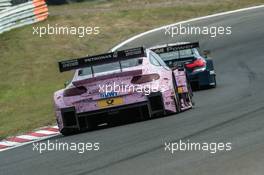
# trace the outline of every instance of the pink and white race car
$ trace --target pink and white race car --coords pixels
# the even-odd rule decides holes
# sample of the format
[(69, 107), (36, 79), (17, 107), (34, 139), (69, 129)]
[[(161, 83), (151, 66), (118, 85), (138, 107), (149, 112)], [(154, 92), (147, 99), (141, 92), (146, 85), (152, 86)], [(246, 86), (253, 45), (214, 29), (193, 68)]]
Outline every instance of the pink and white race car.
[(184, 68), (175, 68), (171, 70), (156, 53), (150, 50), (139, 47), (115, 52), (64, 61), (59, 62), (59, 68), (61, 72), (72, 70), (76, 70), (72, 81), (63, 89), (59, 90), (54, 93), (54, 100), (57, 123), (60, 131), (63, 135), (66, 135), (82, 131), (89, 130), (101, 125), (111, 125), (120, 122), (144, 120), (173, 113), (177, 113), (192, 108), (193, 104), (192, 99), (192, 92), (186, 77), (186, 73)]

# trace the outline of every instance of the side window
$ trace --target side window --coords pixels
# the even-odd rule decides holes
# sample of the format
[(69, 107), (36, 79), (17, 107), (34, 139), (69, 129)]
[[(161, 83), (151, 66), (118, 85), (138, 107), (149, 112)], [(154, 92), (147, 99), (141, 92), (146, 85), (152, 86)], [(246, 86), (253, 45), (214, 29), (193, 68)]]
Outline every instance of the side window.
[(85, 67), (87, 68), (80, 69), (78, 72), (78, 76), (80, 76), (91, 75), (92, 73), (91, 67)]
[(153, 52), (148, 53), (150, 54), (150, 60), (151, 64), (152, 64), (156, 66), (162, 66), (164, 69), (169, 70), (170, 70), (166, 64), (161, 58), (159, 55)]
[(198, 50), (196, 49), (198, 48), (194, 48), (193, 51), (196, 56), (200, 56), (200, 54)]
[(164, 66), (162, 67), (166, 66), (166, 64), (161, 58), (159, 55), (153, 52), (153, 55), (155, 59), (159, 62), (159, 65)]
[(150, 63), (156, 66), (161, 66), (157, 59), (155, 57), (153, 53), (151, 52), (149, 52), (149, 57)]

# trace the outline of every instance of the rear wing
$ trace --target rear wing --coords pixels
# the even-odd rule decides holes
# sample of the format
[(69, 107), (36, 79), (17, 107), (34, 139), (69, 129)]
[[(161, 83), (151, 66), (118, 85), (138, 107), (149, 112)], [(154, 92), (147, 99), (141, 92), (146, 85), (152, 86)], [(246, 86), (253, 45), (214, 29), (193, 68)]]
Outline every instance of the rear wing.
[(108, 53), (92, 56), (85, 57), (81, 58), (74, 59), (63, 61), (58, 62), (60, 72), (63, 72), (77, 69), (87, 67), (92, 66), (109, 63), (114, 62), (119, 62), (123, 60), (128, 60), (128, 59), (144, 57), (145, 55), (144, 48), (142, 47), (137, 47), (139, 48), (134, 48)]
[(182, 50), (195, 48), (199, 48), (199, 42), (193, 42), (195, 43), (191, 43), (176, 45), (168, 45), (164, 47), (162, 47), (150, 49), (154, 52), (158, 54), (163, 53), (178, 51)]

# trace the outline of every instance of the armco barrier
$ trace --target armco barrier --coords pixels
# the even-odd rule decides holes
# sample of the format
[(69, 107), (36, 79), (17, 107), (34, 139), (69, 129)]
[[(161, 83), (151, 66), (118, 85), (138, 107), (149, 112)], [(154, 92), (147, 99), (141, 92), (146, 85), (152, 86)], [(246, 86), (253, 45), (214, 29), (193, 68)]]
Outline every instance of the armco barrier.
[[(45, 0), (35, 0), (13, 6), (0, 11), (0, 34), (6, 31), (8, 31), (12, 29), (35, 23), (43, 20), (47, 18), (48, 16), (48, 8), (46, 4)], [(4, 0), (0, 0), (1, 3)]]

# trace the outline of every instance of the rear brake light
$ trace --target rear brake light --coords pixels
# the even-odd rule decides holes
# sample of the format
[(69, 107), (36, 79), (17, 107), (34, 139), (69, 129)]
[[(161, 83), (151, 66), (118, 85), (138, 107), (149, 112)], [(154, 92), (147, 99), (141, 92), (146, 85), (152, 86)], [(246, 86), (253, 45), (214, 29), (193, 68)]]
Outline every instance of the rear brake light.
[(191, 63), (187, 64), (186, 65), (187, 68), (192, 69), (198, 67), (203, 67), (207, 64), (206, 63), (203, 59), (199, 58), (198, 59)]
[(131, 81), (132, 84), (141, 84), (149, 82), (156, 80), (160, 78), (159, 74), (149, 74), (145, 75), (142, 75), (134, 76)]
[(68, 89), (67, 88), (64, 92), (64, 97), (76, 96), (79, 95), (83, 94), (87, 92), (87, 89), (85, 87), (81, 86), (80, 87), (76, 87)]

